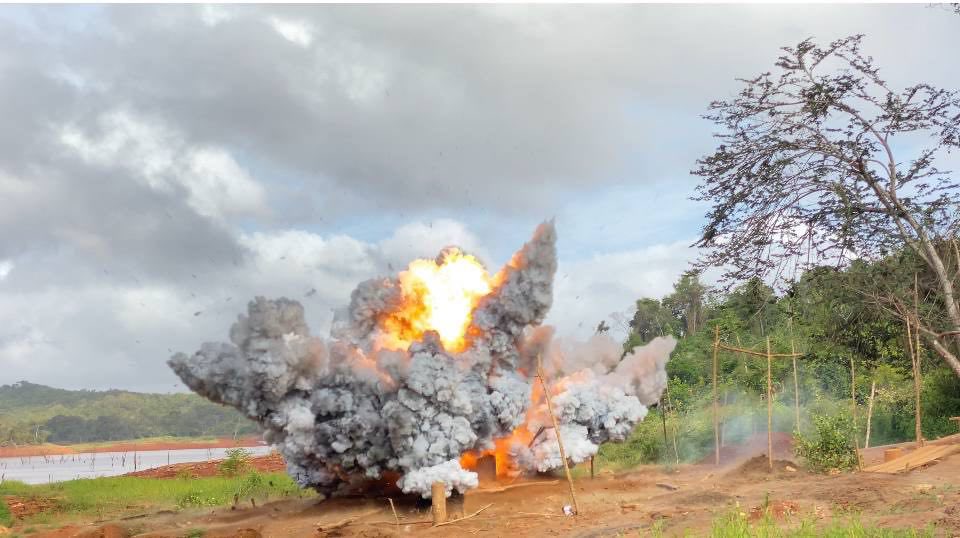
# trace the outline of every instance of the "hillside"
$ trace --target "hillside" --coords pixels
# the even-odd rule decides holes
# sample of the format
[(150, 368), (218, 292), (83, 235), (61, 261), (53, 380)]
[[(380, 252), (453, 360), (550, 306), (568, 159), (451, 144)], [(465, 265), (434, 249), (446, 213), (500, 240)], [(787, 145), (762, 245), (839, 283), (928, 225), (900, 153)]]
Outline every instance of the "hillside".
[(234, 410), (208, 401), (192, 393), (164, 394), (139, 393), (120, 390), (97, 391), (83, 390), (65, 390), (22, 381), (14, 384), (0, 386), (0, 444), (18, 444), (43, 442), (70, 443), (123, 440), (160, 436), (194, 437), (199, 436), (228, 436), (258, 432), (257, 426)]

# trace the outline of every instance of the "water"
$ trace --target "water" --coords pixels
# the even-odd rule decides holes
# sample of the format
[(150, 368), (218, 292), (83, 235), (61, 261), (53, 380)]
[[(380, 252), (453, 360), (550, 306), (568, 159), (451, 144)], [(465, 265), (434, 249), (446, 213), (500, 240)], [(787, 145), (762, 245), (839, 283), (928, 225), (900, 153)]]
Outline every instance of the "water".
[[(32, 484), (48, 483), (74, 479), (113, 476), (179, 463), (200, 462), (225, 458), (228, 448), (188, 449), (123, 452), (80, 453), (65, 455), (12, 457), (0, 458), (0, 480), (14, 480)], [(271, 446), (242, 447), (255, 456), (265, 455), (270, 452)]]

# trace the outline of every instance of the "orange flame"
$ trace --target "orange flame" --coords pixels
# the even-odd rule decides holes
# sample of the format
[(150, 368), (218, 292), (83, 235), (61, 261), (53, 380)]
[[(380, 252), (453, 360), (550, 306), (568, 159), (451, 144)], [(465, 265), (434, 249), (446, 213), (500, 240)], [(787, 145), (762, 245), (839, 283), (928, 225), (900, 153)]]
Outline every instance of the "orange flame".
[(460, 463), (462, 468), (470, 470), (476, 470), (479, 458), (486, 456), (493, 455), (495, 459), (498, 478), (508, 477), (517, 472), (511, 454), (513, 447), (518, 444), (526, 446), (533, 440), (534, 436), (525, 426), (520, 426), (512, 432), (510, 436), (495, 440), (495, 448), (491, 450), (477, 451), (467, 451), (460, 456)]
[(440, 261), (422, 259), (411, 262), (407, 270), (398, 275), (403, 295), (403, 307), (380, 321), (386, 335), (384, 346), (396, 348), (406, 348), (413, 342), (420, 339), (426, 331), (432, 330), (437, 332), (445, 349), (454, 352), (462, 351), (466, 346), (465, 333), (472, 319), (472, 313), (481, 298), (491, 292), (493, 281), (481, 263), (474, 257), (455, 249), (447, 249)]

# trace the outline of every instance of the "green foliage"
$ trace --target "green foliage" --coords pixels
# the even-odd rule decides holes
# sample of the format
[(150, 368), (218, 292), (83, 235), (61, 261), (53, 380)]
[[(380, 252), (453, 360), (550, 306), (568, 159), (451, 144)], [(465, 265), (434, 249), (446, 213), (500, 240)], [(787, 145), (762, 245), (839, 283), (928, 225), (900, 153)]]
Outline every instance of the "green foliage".
[(839, 413), (832, 415), (822, 415), (816, 414), (811, 417), (816, 431), (814, 436), (808, 436), (799, 432), (795, 433), (795, 451), (798, 456), (804, 459), (808, 468), (815, 471), (824, 472), (834, 469), (847, 470), (854, 468), (857, 464), (857, 457), (853, 447), (853, 427), (851, 418), (846, 413)]
[(74, 480), (51, 484), (29, 485), (14, 481), (6, 481), (0, 484), (0, 498), (6, 495), (30, 497), (38, 496), (58, 499), (59, 515), (96, 514), (100, 516), (117, 516), (149, 506), (161, 509), (221, 506), (232, 504), (234, 495), (271, 499), (302, 495), (313, 495), (312, 489), (301, 491), (295, 482), (284, 472), (231, 477), (207, 477), (188, 480), (165, 480), (135, 477), (108, 477)]
[(0, 526), (11, 527), (13, 523), (13, 518), (11, 513), (4, 499), (0, 496)]
[(671, 310), (655, 299), (644, 298), (637, 301), (635, 314), (629, 323), (632, 333), (638, 337), (635, 341), (640, 344), (647, 343), (657, 336), (672, 335), (678, 335), (680, 331), (679, 321)]
[(934, 533), (932, 528), (922, 529), (901, 529), (864, 526), (858, 519), (844, 520), (835, 520), (824, 526), (818, 526), (814, 520), (804, 520), (796, 527), (782, 528), (769, 517), (765, 517), (754, 523), (750, 523), (747, 519), (746, 514), (736, 510), (714, 521), (709, 535), (713, 538), (907, 538), (932, 538)]
[(228, 436), (255, 433), (258, 427), (233, 409), (210, 402), (192, 393), (164, 394), (146, 394), (115, 390), (103, 391), (63, 390), (25, 382), (0, 386), (0, 444), (25, 444), (41, 442), (72, 443), (111, 441), (163, 436), (193, 437), (202, 436)]
[[(857, 436), (862, 444), (866, 431), (866, 413), (872, 382), (876, 388), (870, 438), (871, 446), (907, 441), (914, 436), (914, 398), (911, 362), (905, 346), (904, 323), (858, 291), (877, 281), (912, 292), (914, 274), (922, 269), (922, 264), (908, 254), (896, 253), (878, 261), (854, 261), (848, 268), (820, 267), (804, 272), (781, 296), (761, 281), (753, 279), (726, 293), (705, 293), (692, 273), (681, 275), (672, 293), (661, 299), (641, 298), (623, 348), (628, 350), (664, 333), (680, 338), (667, 366), (673, 410), (668, 415), (669, 438), (678, 430), (680, 462), (697, 461), (712, 450), (712, 354), (715, 329), (724, 344), (764, 352), (768, 337), (774, 353), (801, 352), (797, 362), (798, 391), (794, 389), (792, 360), (779, 358), (772, 362), (774, 431), (791, 432), (797, 429), (793, 408), (798, 395), (801, 409), (800, 431), (814, 436), (811, 414), (828, 415), (849, 412), (851, 393), (850, 360), (856, 365)], [(718, 378), (725, 440), (732, 445), (766, 429), (766, 359), (722, 350), (718, 355)], [(922, 345), (922, 410), (924, 435), (930, 439), (957, 432), (949, 417), (960, 415), (960, 379), (929, 349)], [(671, 440), (664, 444), (660, 414), (652, 413), (624, 444), (600, 452), (615, 460), (654, 463), (676, 460)], [(686, 317), (696, 301), (682, 299), (701, 296), (695, 331), (688, 330)], [(920, 272), (921, 295), (925, 276)], [(852, 447), (852, 432), (845, 442)]]
[(243, 448), (233, 448), (226, 451), (227, 457), (219, 464), (218, 469), (221, 475), (228, 476), (236, 476), (244, 472), (250, 468), (251, 453)]

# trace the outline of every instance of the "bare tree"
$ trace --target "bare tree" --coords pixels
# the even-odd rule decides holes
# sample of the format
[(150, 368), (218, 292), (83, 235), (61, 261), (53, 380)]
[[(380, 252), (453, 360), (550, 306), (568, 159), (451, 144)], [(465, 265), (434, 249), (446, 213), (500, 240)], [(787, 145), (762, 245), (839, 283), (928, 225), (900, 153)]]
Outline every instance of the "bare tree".
[(700, 160), (694, 173), (703, 179), (694, 199), (713, 203), (698, 246), (705, 247), (697, 267), (723, 266), (728, 284), (757, 276), (783, 283), (789, 271), (829, 261), (841, 266), (853, 259), (878, 259), (905, 247), (916, 254), (935, 276), (936, 301), (944, 315), (922, 321), (920, 329), (937, 352), (960, 376), (960, 362), (950, 343), (960, 344), (960, 310), (955, 289), (956, 274), (945, 260), (960, 223), (960, 186), (947, 172), (938, 169), (934, 162), (960, 146), (960, 100), (957, 93), (921, 83), (895, 91), (881, 78), (873, 59), (860, 53), (861, 35), (840, 39), (822, 48), (809, 40), (786, 48), (776, 64), (778, 71), (742, 81), (745, 86), (733, 100), (712, 102), (707, 118), (720, 127), (718, 149)]

